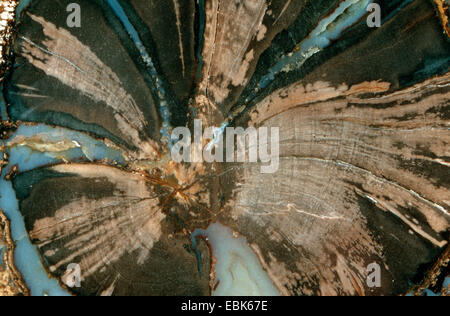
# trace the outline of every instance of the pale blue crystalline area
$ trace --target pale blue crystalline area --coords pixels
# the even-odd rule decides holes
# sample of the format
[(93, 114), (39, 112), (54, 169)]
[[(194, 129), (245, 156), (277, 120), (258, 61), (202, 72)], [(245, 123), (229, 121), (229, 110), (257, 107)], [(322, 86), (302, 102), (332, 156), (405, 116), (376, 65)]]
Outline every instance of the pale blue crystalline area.
[(443, 284), (444, 292), (446, 288), (447, 289), (447, 293), (442, 293), (436, 294), (427, 288), (424, 292), (426, 296), (433, 296), (431, 297), (437, 296), (448, 295), (450, 294), (449, 290), (450, 282), (450, 276), (447, 276)]
[(367, 12), (368, 5), (374, 1), (371, 0), (348, 0), (341, 3), (334, 13), (328, 17), (321, 20), (318, 26), (313, 31), (306, 40), (301, 43), (301, 50), (306, 51), (313, 47), (317, 47), (322, 49), (328, 47), (332, 41), (338, 39), (345, 30), (359, 21)]
[[(220, 280), (218, 287), (212, 294), (216, 296), (280, 296), (279, 292), (263, 269), (256, 255), (249, 246), (243, 237), (235, 238), (232, 230), (220, 224), (213, 224), (206, 230), (196, 230), (192, 236), (194, 247), (196, 249), (196, 242), (195, 237), (200, 236), (206, 236), (213, 250), (213, 256), (218, 260), (215, 267), (216, 281)], [(199, 254), (197, 259), (201, 260)]]
[[(120, 152), (107, 146), (103, 143), (90, 137), (85, 134), (57, 127), (52, 127), (41, 124), (33, 126), (22, 125), (12, 136), (10, 140), (14, 140), (16, 136), (31, 137), (35, 135), (39, 135), (45, 138), (49, 142), (57, 142), (65, 140), (70, 140), (79, 147), (73, 149), (62, 153), (39, 152), (33, 151), (28, 146), (14, 146), (10, 151), (10, 165), (18, 164), (20, 172), (28, 171), (40, 166), (62, 162), (62, 159), (58, 157), (63, 155), (67, 160), (72, 162), (87, 161), (95, 161), (107, 158), (112, 162), (116, 162), (119, 164), (124, 164), (124, 159)], [(9, 141), (5, 142), (8, 146)]]
[[(448, 292), (450, 289), (450, 276), (447, 276), (444, 282), (444, 288), (447, 289)], [(447, 294), (448, 296), (450, 293), (449, 291)]]

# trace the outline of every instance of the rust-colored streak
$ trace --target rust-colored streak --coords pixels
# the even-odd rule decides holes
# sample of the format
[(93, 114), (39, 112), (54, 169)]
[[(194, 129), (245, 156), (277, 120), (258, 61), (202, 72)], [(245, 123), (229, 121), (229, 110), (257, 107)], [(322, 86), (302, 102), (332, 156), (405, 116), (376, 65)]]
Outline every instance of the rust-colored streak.
[(434, 2), (438, 11), (439, 17), (442, 23), (443, 28), (446, 35), (450, 38), (450, 34), (449, 15), (449, 5), (447, 4), (445, 0), (434, 0)]
[(10, 225), (9, 221), (0, 209), (0, 248), (5, 247), (6, 249), (1, 259), (0, 257), (0, 296), (27, 296), (30, 294), (20, 274), (14, 264), (14, 244), (10, 234)]

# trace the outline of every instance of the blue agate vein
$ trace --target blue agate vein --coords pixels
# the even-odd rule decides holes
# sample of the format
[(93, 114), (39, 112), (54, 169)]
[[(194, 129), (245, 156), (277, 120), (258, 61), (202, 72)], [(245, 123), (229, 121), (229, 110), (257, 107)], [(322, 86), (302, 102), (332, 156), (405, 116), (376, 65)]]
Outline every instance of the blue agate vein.
[(246, 104), (255, 98), (257, 93), (270, 85), (274, 80), (277, 75), (282, 72), (289, 72), (290, 70), (297, 69), (305, 63), (307, 59), (331, 45), (332, 41), (338, 39), (344, 31), (359, 21), (363, 16), (367, 14), (367, 7), (374, 0), (344, 0), (339, 6), (331, 15), (321, 20), (316, 28), (310, 33), (306, 39), (301, 42), (298, 50), (283, 57), (277, 62), (259, 82), (259, 87), (246, 100)]
[(20, 17), (21, 14), (24, 9), (29, 5), (32, 0), (20, 0), (19, 3), (16, 8), (16, 16)]
[(4, 180), (7, 170), (4, 170), (1, 176), (0, 183), (0, 207), (11, 222), (11, 234), (16, 247), (14, 254), (15, 265), (20, 272), (27, 286), (30, 290), (33, 296), (42, 296), (46, 295), (53, 296), (70, 296), (68, 292), (61, 288), (57, 280), (49, 277), (41, 263), (37, 249), (31, 243), (26, 231), (24, 220), (20, 213), (18, 203), (11, 183)]
[[(94, 139), (82, 133), (58, 127), (52, 127), (42, 124), (37, 125), (21, 125), (18, 129), (6, 143), (10, 157), (9, 161), (11, 165), (18, 164), (20, 172), (28, 171), (36, 168), (40, 166), (65, 162), (75, 162), (108, 160), (113, 164), (125, 164), (125, 160), (121, 153), (118, 149), (111, 148), (107, 146), (102, 142)], [(21, 139), (30, 139), (34, 136), (39, 136), (43, 142), (50, 144), (56, 144), (69, 139), (73, 144), (71, 149), (60, 152), (42, 151), (34, 150), (28, 146), (26, 142), (20, 142)]]
[(107, 0), (108, 5), (110, 6), (123, 25), (125, 29), (135, 44), (141, 55), (141, 57), (149, 69), (149, 73), (152, 78), (158, 93), (159, 103), (159, 110), (163, 123), (160, 133), (163, 141), (167, 143), (169, 147), (172, 147), (171, 140), (169, 135), (171, 127), (170, 122), (171, 117), (168, 102), (166, 98), (166, 93), (162, 84), (162, 79), (158, 74), (155, 66), (150, 55), (147, 51), (137, 31), (128, 18), (122, 7), (117, 0)]
[[(213, 255), (217, 260), (215, 268), (216, 282), (221, 281), (213, 292), (213, 296), (279, 296), (280, 293), (262, 267), (256, 255), (243, 237), (236, 237), (231, 229), (218, 223), (209, 226), (208, 230), (196, 230), (192, 235), (192, 240), (194, 248), (196, 249), (196, 237), (201, 236), (207, 237), (213, 251)], [(201, 258), (197, 250), (197, 257), (199, 261), (199, 269), (201, 264)]]

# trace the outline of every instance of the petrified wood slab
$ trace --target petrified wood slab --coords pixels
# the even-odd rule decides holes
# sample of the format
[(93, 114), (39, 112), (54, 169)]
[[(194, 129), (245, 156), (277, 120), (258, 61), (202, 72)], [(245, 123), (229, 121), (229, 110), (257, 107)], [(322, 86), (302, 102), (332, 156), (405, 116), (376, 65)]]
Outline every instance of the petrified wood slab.
[[(217, 220), (245, 237), (282, 295), (350, 295), (403, 294), (430, 268), (448, 245), (450, 200), (449, 163), (450, 45), (446, 30), (444, 3), (425, 0), (403, 1), (381, 1), (383, 22), (381, 28), (369, 28), (365, 22), (368, 0), (355, 1), (337, 17), (338, 8), (351, 2), (326, 0), (246, 1), (216, 0), (204, 1), (78, 1), (83, 11), (81, 28), (67, 28), (65, 10), (70, 1), (34, 0), (21, 18), (14, 44), (16, 68), (10, 73), (5, 91), (11, 119), (57, 125), (88, 133), (120, 147), (126, 154), (127, 164), (120, 168), (97, 163), (50, 166), (18, 175), (13, 181), (29, 233), (51, 275), (63, 278), (68, 264), (79, 264), (83, 273), (83, 286), (72, 291), (81, 295), (106, 294), (210, 294), (209, 275), (198, 273), (197, 258), (189, 246), (190, 233)], [(280, 127), (280, 164), (278, 172), (266, 176), (260, 172), (261, 164), (205, 164), (174, 163), (169, 156), (171, 126), (193, 126), (193, 118), (200, 118), (205, 126)], [(366, 282), (368, 264), (375, 262), (381, 266), (382, 288), (369, 288)], [(211, 257), (206, 244), (200, 243), (203, 271), (209, 271)], [(322, 30), (315, 27), (331, 16)], [(326, 39), (315, 43), (318, 35)], [(337, 36), (327, 34), (339, 29)]]

